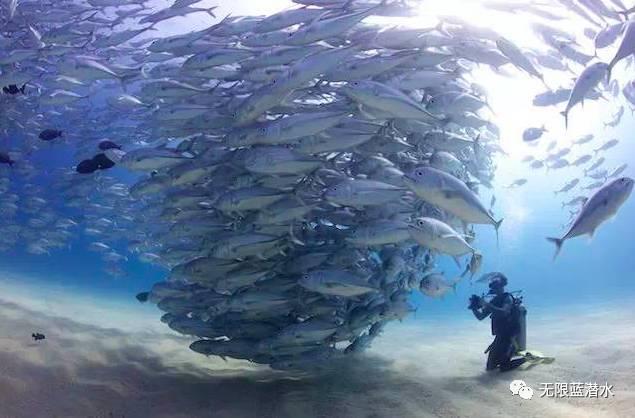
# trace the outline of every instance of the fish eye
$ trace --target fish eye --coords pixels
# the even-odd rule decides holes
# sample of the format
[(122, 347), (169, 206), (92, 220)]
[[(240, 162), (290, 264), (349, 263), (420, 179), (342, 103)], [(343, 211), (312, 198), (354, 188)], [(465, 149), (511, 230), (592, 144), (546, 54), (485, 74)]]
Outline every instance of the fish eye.
[(415, 173), (419, 176), (422, 176), (423, 174), (423, 172), (421, 171), (417, 171), (417, 173)]
[(419, 226), (423, 226), (423, 224), (424, 224), (422, 220), (418, 220), (417, 222)]

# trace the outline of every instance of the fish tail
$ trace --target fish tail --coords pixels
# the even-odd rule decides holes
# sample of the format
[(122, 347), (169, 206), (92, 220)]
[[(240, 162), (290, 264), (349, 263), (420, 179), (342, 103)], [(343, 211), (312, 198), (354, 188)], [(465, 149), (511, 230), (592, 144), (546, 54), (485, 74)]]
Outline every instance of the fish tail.
[[(434, 29), (439, 32), (448, 33), (446, 32), (445, 32), (443, 27), (444, 25), (444, 23), (442, 19), (441, 18), (437, 24)], [(456, 72), (456, 69), (455, 70)]]
[(150, 78), (150, 76), (148, 72), (147, 65), (148, 64), (143, 64), (140, 70), (140, 72), (143, 78), (148, 79)]
[(460, 278), (464, 278), (470, 270), (470, 265), (468, 264), (463, 272), (460, 276)]
[(549, 90), (551, 90), (551, 87), (545, 82), (544, 77), (542, 74), (541, 75), (540, 79), (544, 86)]
[(353, 5), (354, 0), (349, 0), (340, 7), (342, 10), (349, 11), (351, 10), (351, 6)]
[(480, 140), (481, 134), (479, 133), (473, 142), (473, 149), (475, 154), (478, 155), (480, 151)]
[(501, 218), (499, 221), (495, 221), (494, 224), (495, 229), (496, 233), (497, 247), (499, 246), (499, 230), (504, 220), (504, 218)]
[(564, 117), (565, 121), (565, 130), (568, 129), (568, 111), (566, 110), (559, 113)]
[(564, 242), (564, 239), (549, 237), (547, 237), (547, 240), (552, 243), (556, 245), (556, 251), (554, 255), (553, 260), (555, 261), (561, 250)]
[(294, 224), (292, 223), (290, 223), (289, 230), (289, 235), (293, 243), (300, 246), (306, 246), (306, 244), (297, 238), (294, 233)]
[(218, 8), (218, 6), (213, 6), (206, 10), (206, 11), (212, 18), (216, 18), (216, 16), (214, 12), (214, 10)]

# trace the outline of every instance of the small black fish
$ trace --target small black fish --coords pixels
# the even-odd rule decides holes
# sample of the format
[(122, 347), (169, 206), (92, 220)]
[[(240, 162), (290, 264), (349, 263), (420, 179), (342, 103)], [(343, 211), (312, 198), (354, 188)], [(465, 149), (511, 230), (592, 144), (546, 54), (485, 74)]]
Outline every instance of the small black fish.
[(80, 162), (76, 167), (76, 172), (77, 172), (81, 174), (89, 174), (94, 172), (99, 169), (99, 165), (92, 159), (88, 159)]
[(103, 151), (105, 151), (111, 149), (121, 149), (121, 146), (111, 141), (105, 140), (101, 142), (100, 142), (98, 146), (99, 149)]
[(16, 84), (13, 84), (6, 86), (2, 89), (5, 94), (8, 94), (15, 95), (19, 93), (25, 94), (25, 90), (26, 84), (19, 88)]
[(0, 152), (0, 163), (3, 164), (7, 164), (11, 166), (15, 163), (15, 161), (11, 159), (11, 158), (8, 154), (4, 152)]
[(136, 298), (137, 300), (142, 303), (147, 301), (149, 296), (149, 292), (142, 292), (138, 294), (137, 293)]
[(35, 341), (44, 340), (46, 338), (44, 334), (38, 333), (32, 333), (32, 337)]
[(57, 138), (62, 136), (63, 132), (60, 130), (50, 129), (46, 129), (40, 133), (39, 136), (40, 139), (46, 141), (50, 141)]
[(108, 158), (105, 154), (101, 153), (96, 155), (95, 155), (92, 160), (92, 161), (96, 163), (98, 168), (104, 170), (102, 169), (107, 169), (112, 168), (115, 164), (113, 161)]

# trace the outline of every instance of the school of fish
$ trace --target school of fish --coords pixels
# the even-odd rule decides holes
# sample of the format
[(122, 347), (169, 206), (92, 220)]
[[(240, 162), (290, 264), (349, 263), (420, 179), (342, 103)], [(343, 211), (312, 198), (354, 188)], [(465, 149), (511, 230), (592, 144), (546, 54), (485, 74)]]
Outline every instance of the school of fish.
[[(574, 71), (576, 82), (535, 96), (534, 106), (553, 106), (568, 125), (582, 114), (571, 112), (585, 101), (622, 95), (635, 110), (635, 80), (625, 82), (621, 91), (613, 69), (632, 64), (635, 47), (635, 22), (627, 19), (631, 11), (619, 0), (522, 1), (523, 12), (535, 16), (534, 32), (545, 43), (545, 51), (527, 50), (490, 29), (447, 15), (428, 28), (380, 24), (381, 19), (409, 18), (417, 3), (399, 0), (294, 0), (295, 6), (268, 16), (217, 16), (216, 8), (195, 0), (176, 0), (167, 5), (145, 0), (2, 0), (0, 12), (0, 135), (4, 137), (0, 155), (0, 251), (25, 243), (28, 253), (45, 254), (68, 247), (78, 233), (87, 238), (89, 250), (101, 254), (106, 271), (115, 278), (126, 275), (125, 264), (131, 257), (168, 269), (167, 278), (136, 298), (157, 304), (168, 327), (195, 340), (189, 348), (201, 354), (243, 359), (281, 369), (318, 367), (334, 358), (363, 352), (388, 322), (403, 319), (416, 310), (409, 300), (414, 289), (430, 297), (443, 297), (457, 284), (436, 270), (437, 257), (452, 256), (470, 278), (478, 272), (484, 257), (474, 245), (474, 225), (490, 225), (495, 235), (504, 219), (481, 201), (479, 188), (492, 188), (495, 155), (501, 152), (499, 133), (484, 90), (470, 75), (475, 66), (515, 68), (541, 81), (548, 71)], [(562, 205), (582, 208), (563, 238), (549, 238), (560, 249), (566, 239), (594, 232), (629, 197), (634, 181), (621, 176), (627, 165), (604, 171), (602, 154), (620, 142), (612, 138), (571, 162), (564, 158), (572, 151), (550, 143), (546, 159), (527, 158), (523, 161), (535, 169), (580, 166), (594, 183), (583, 188), (597, 190), (591, 200), (581, 195)], [(599, 62), (558, 25), (565, 19), (582, 20), (597, 49), (620, 45), (610, 63)], [(155, 36), (157, 24), (195, 13), (209, 16), (208, 28), (167, 37)], [(73, 158), (60, 170), (40, 171), (33, 155), (70, 149)], [(519, 141), (538, 143), (550, 132), (543, 127), (527, 127)], [(555, 190), (556, 195), (569, 193), (584, 184), (576, 177)], [(493, 12), (513, 13), (515, 9), (504, 2), (486, 1)], [(625, 113), (623, 105), (605, 125), (615, 128)], [(574, 142), (579, 148), (595, 139), (591, 134)], [(507, 187), (522, 187), (528, 179), (517, 179)]]

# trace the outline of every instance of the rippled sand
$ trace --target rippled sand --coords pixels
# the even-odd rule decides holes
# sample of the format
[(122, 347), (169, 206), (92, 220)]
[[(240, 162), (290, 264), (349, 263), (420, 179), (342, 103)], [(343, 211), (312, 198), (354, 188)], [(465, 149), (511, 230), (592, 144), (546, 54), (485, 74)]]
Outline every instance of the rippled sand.
[[(469, 320), (416, 320), (390, 326), (369, 354), (313, 376), (276, 372), (242, 362), (200, 357), (187, 349), (189, 340), (166, 331), (147, 316), (138, 316), (109, 308), (96, 308), (94, 304), (77, 304), (70, 315), (51, 299), (44, 304), (41, 298), (30, 300), (25, 292), (13, 296), (4, 292), (0, 309), (0, 418), (73, 417), (189, 417), (240, 418), (245, 417), (324, 418), (469, 417), (635, 417), (635, 315), (632, 309), (597, 307), (544, 316), (535, 312), (530, 318), (529, 338), (533, 346), (557, 358), (556, 363), (504, 374), (485, 374), (483, 349), (489, 344), (488, 324)], [(609, 399), (540, 398), (540, 382), (573, 382), (613, 383), (615, 396)], [(537, 392), (532, 400), (527, 401), (511, 395), (508, 386), (511, 379), (523, 379)], [(36, 343), (29, 336), (36, 331), (45, 332), (47, 340)]]

